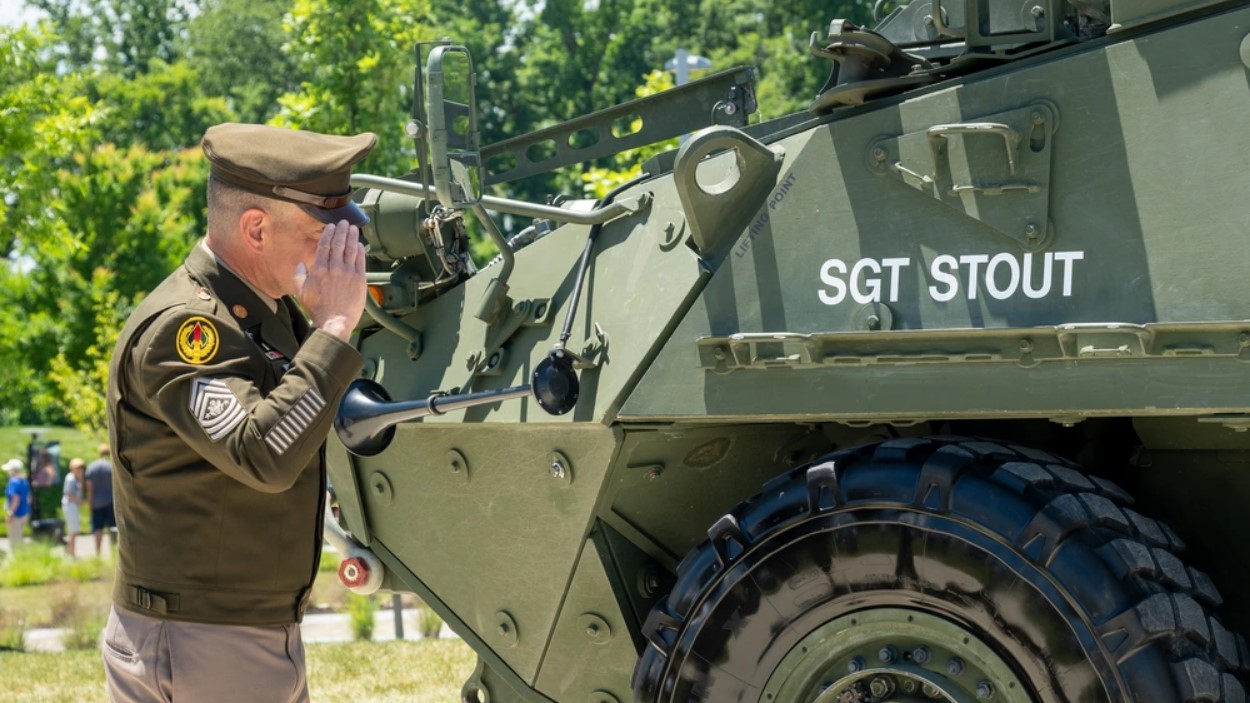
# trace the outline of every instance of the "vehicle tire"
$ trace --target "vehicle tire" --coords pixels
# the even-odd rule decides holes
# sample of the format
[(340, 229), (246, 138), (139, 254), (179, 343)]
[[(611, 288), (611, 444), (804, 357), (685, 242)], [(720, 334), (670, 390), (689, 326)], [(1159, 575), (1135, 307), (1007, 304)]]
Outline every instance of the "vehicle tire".
[(1081, 473), (1074, 464), (1039, 450), (961, 437), (903, 438), (837, 452), (771, 480), (758, 494), (715, 522), (706, 541), (682, 559), (673, 591), (653, 609), (644, 626), (645, 647), (631, 682), (636, 701), (739, 701), (845, 703), (916, 700), (1018, 702), (1242, 703), (1246, 698), (1240, 678), (1249, 659), (1244, 638), (1230, 633), (1212, 612), (1222, 601), (1210, 578), (1176, 558), (1183, 545), (1172, 530), (1129, 509), (1133, 498), (1110, 482)]

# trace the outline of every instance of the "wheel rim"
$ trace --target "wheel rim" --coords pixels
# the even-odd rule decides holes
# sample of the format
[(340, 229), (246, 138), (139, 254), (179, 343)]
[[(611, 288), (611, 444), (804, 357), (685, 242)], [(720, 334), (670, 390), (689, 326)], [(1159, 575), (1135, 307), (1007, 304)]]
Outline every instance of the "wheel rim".
[(904, 608), (875, 608), (838, 617), (818, 627), (793, 646), (769, 678), (760, 698), (761, 703), (867, 703), (941, 701), (953, 703), (1034, 703), (1009, 664), (975, 633), (936, 615)]

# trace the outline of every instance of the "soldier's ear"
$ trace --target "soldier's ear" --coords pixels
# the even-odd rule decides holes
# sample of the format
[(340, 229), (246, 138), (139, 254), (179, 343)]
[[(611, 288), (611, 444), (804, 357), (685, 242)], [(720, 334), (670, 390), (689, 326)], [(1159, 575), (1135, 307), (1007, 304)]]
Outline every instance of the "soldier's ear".
[(239, 231), (242, 236), (243, 243), (252, 251), (260, 251), (263, 247), (264, 241), (272, 229), (273, 223), (271, 216), (263, 209), (256, 207), (244, 209), (239, 218)]

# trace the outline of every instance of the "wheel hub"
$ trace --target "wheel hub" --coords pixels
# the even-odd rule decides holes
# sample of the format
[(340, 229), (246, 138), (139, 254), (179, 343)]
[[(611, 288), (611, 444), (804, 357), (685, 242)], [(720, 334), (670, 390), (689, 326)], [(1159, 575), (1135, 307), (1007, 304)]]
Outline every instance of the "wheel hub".
[(839, 617), (817, 628), (792, 647), (770, 677), (760, 699), (761, 703), (930, 703), (937, 700), (949, 703), (1034, 703), (1008, 663), (974, 633), (942, 617), (906, 608), (877, 608)]

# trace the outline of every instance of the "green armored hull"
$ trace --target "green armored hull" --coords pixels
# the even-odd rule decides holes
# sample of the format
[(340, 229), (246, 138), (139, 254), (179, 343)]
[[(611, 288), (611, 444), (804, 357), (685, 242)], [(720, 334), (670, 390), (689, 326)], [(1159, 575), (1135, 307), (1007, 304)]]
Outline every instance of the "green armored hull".
[[(361, 203), (372, 210), (372, 321), (357, 337), (366, 372), (397, 404), (376, 393), (340, 410), (346, 445), (331, 442), (330, 467), (342, 527), (350, 534), (354, 586), (416, 591), (481, 657), (464, 701), (1243, 701), (1250, 613), (1242, 507), (1250, 498), (1250, 299), (1241, 293), (1250, 257), (1250, 127), (1250, 10), (1244, 2), (916, 2), (888, 14), (873, 32), (835, 21), (812, 45), (835, 69), (811, 112), (753, 125), (750, 70), (729, 71), (673, 92), (479, 150), (472, 129), (448, 136), (438, 128), (457, 106), (433, 76), (429, 122), (437, 188), (422, 176), (359, 179)], [(607, 203), (539, 207), (474, 192), (552, 166), (529, 160), (530, 146), (551, 141), (562, 165), (634, 146), (608, 129), (621, 114), (640, 116), (647, 141), (694, 131), (678, 150), (655, 158)], [(476, 216), (497, 239), (490, 212), (550, 221), (534, 242), (474, 274), (458, 255), (462, 215)], [(466, 173), (507, 154), (517, 173)], [(598, 145), (579, 152), (569, 136), (591, 129)]]

